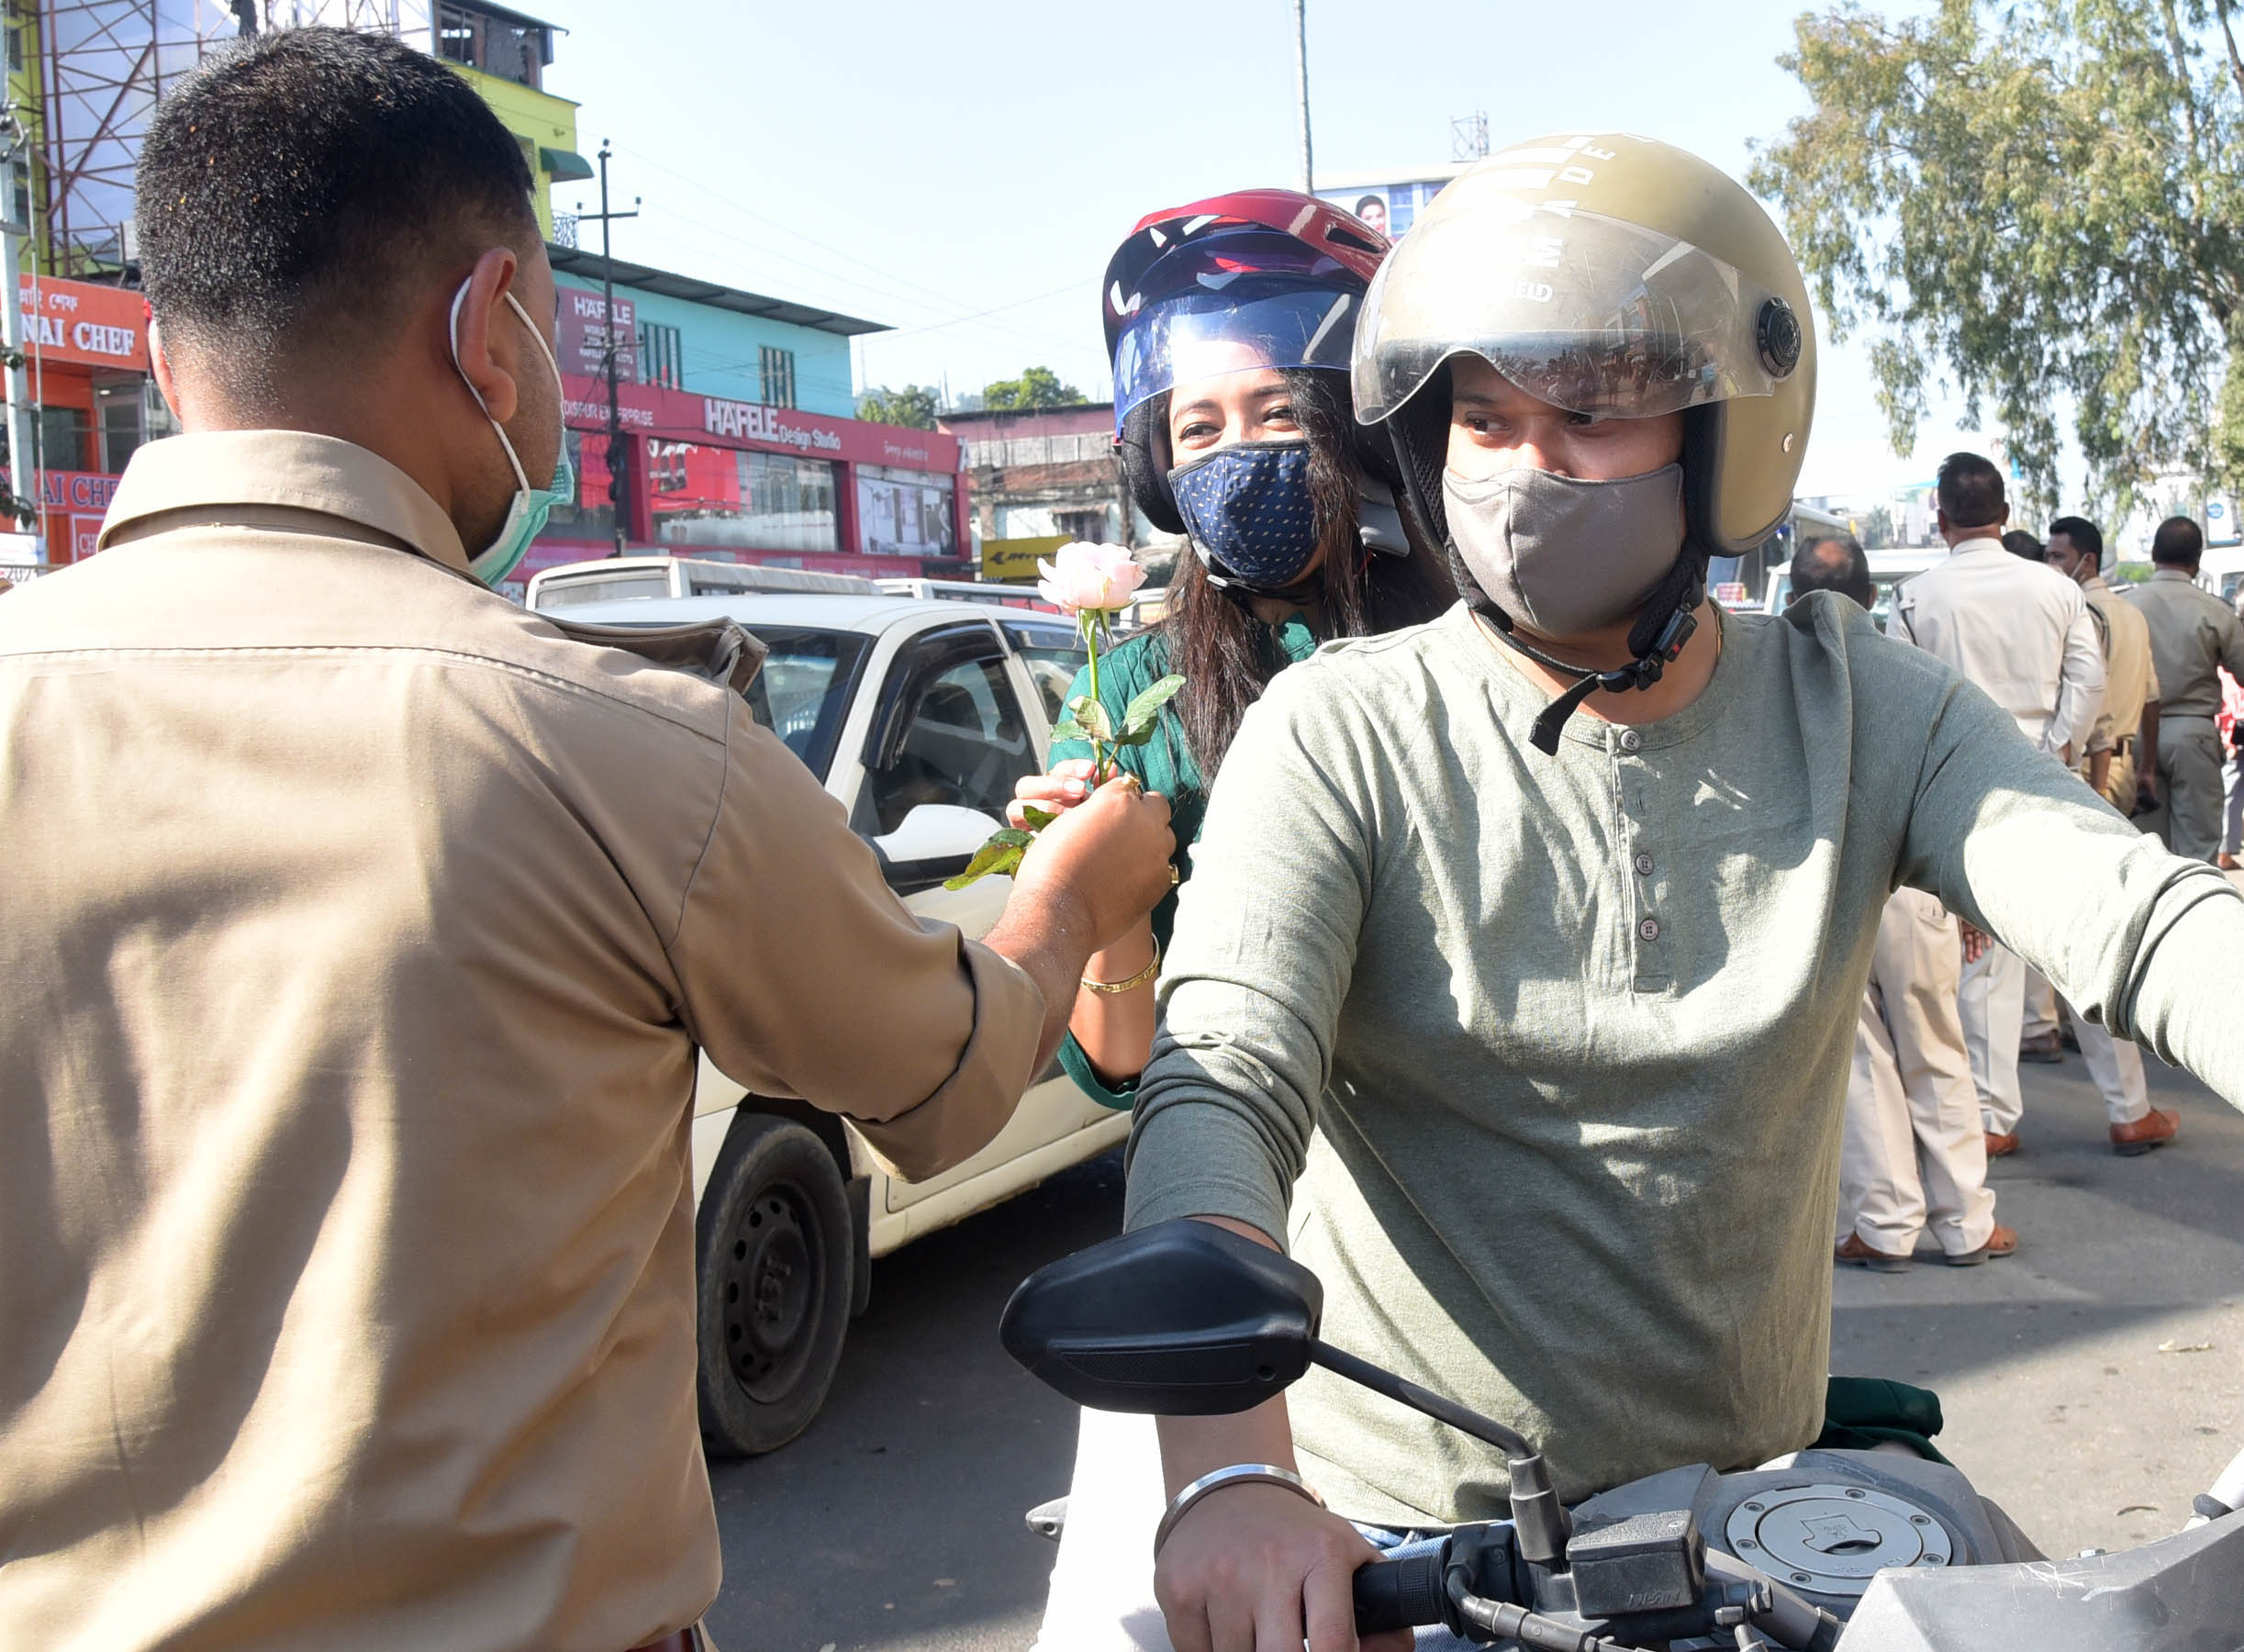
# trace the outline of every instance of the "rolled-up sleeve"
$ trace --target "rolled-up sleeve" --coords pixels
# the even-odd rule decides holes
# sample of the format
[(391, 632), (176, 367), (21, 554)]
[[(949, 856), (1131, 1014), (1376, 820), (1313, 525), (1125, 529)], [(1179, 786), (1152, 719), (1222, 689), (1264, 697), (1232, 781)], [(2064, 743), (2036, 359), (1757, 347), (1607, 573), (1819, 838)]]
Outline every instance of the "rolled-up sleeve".
[(1351, 977), (1372, 877), (1360, 745), (1347, 737), (1352, 722), (1312, 665), (1287, 671), (1248, 713), (1227, 754), (1193, 858), (1160, 988), (1162, 1021), (1139, 1091), (1129, 1152), (1125, 1225), (1133, 1229), (1176, 1217), (1214, 1214), (1243, 1222), (1283, 1244), (1292, 1184), (1301, 1172), (1333, 1061), (1334, 1036)]
[(754, 723), (743, 703), (730, 718), (723, 790), (707, 844), (688, 885), (670, 949), (688, 1029), (720, 1069), (757, 1094), (796, 1098), (850, 1119), (900, 1176), (920, 1179), (963, 1161), (996, 1136), (1031, 1082), (1044, 1017), (1041, 993), (1022, 970), (950, 926), (918, 921), (886, 886), (872, 849), (849, 830), (841, 807), (778, 739)]
[(2007, 716), (1978, 689), (1955, 680), (1937, 713), (1904, 843), (1901, 876), (1972, 921), (2043, 972), (2081, 1012), (2116, 1034), (2145, 1044), (2169, 1063), (2185, 1067), (2236, 1106), (2244, 1107), (2244, 1020), (2233, 1001), (2238, 961), (2244, 956), (2244, 898), (2212, 866), (2174, 856), (2093, 795), (2050, 757), (2032, 750)]

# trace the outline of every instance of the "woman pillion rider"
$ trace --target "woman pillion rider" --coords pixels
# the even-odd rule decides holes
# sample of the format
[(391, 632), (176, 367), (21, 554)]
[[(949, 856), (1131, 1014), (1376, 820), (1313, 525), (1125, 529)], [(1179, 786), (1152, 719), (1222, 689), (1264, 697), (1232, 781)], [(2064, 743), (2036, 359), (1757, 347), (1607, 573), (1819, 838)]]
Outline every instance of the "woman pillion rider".
[[(1132, 501), (1157, 529), (1189, 535), (1162, 622), (1102, 658), (1099, 691), (1116, 724), (1133, 698), (1174, 670), (1188, 679), (1150, 743), (1122, 750), (1122, 766), (1170, 801), (1178, 844), (1189, 854), (1212, 783), (1245, 711), (1278, 671), (1331, 638), (1363, 636), (1432, 619), (1455, 598), (1442, 559), (1407, 539), (1394, 500), (1401, 479), (1387, 444), (1358, 429), (1349, 403), (1349, 354), (1365, 291), (1388, 248), (1384, 239), (1348, 214), (1296, 192), (1253, 189), (1148, 215), (1111, 259), (1101, 304), (1114, 378), (1119, 449)], [(1173, 894), (1124, 940), (1090, 959), (1062, 1061), (1089, 1095), (1111, 1107), (1127, 1108), (1154, 1037), (1154, 982), (1174, 915)], [(1062, 742), (1053, 747), (1053, 773), (1022, 782), (1016, 800), (1051, 809), (1081, 800), (1089, 771), (1088, 744)], [(1085, 672), (1069, 696), (1091, 692)]]
[[(1621, 135), (1556, 136), (1497, 155), (1451, 183), (1379, 272), (1354, 348), (1358, 416), (1391, 434), (1415, 506), (1452, 551), (1465, 601), (1429, 626), (1323, 650), (1275, 680), (1242, 723), (1208, 812), (1161, 988), (1162, 1024), (1134, 1111), (1127, 1223), (1200, 1217), (1289, 1250), (1323, 1281), (1323, 1337), (1497, 1418), (1541, 1445), (1565, 1501), (1682, 1464), (1745, 1468), (1811, 1444), (1824, 1423), (1837, 1150), (1854, 1025), (1881, 910), (1897, 884), (1924, 888), (2032, 960), (2087, 1014), (2244, 1102), (2244, 1022), (2232, 1007), (2244, 902), (2212, 869), (2176, 859), (2091, 797), (1982, 693), (1824, 592), (1775, 617), (1725, 615), (1704, 599), (1707, 559), (1753, 547), (1782, 520), (1808, 434), (1815, 361), (1801, 276), (1777, 229), (1732, 179), (1676, 149)], [(1150, 1592), (1179, 1652), (1300, 1652), (1353, 1648), (1349, 1575), (1373, 1550), (1352, 1520), (1393, 1532), (1503, 1513), (1507, 1473), (1499, 1453), (1314, 1371), (1282, 1399), (1239, 1417), (1161, 1420), (1162, 1488), (1075, 1486), (1068, 1541), (1089, 1504), (1134, 1509), (1144, 1530), (1106, 1545), (1116, 1575), (1068, 1602), (1086, 1632), (1046, 1620), (1046, 1646), (1157, 1646)], [(1127, 1577), (1166, 1502), (1237, 1464), (1299, 1473), (1324, 1504), (1277, 1478), (1231, 1481), (1189, 1502), (1147, 1579)]]

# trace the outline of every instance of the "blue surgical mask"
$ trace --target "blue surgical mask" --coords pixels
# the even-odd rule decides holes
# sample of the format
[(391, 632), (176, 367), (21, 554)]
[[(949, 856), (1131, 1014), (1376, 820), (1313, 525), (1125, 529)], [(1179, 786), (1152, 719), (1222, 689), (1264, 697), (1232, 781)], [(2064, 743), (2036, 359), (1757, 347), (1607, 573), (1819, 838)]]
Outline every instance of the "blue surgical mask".
[[(575, 473), (568, 457), (565, 424), (559, 436), (557, 466), (549, 486), (531, 487), (511, 441), (471, 382), (468, 386), (497, 435), (518, 485), (508, 514), (491, 545), (470, 558), (470, 572), (481, 582), (495, 588), (519, 564), (556, 504), (575, 502), (576, 489)], [(565, 398), (558, 365), (543, 337), (510, 291), (503, 296), (538, 347), (555, 380), (557, 410)], [(451, 343), (455, 370), (459, 369), (457, 327), (469, 284), (464, 282), (453, 300), (451, 312)]]
[(1269, 592), (1297, 584), (1315, 556), (1318, 542), (1309, 483), (1310, 448), (1305, 440), (1238, 443), (1218, 448), (1168, 472), (1171, 491), (1194, 547), (1216, 584), (1233, 583)]

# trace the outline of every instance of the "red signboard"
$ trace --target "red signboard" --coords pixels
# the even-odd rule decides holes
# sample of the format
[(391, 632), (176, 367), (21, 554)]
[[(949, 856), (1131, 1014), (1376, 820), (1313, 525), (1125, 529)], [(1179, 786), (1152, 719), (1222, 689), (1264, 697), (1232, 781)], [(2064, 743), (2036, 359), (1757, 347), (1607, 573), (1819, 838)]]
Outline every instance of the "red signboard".
[[(48, 510), (95, 514), (96, 519), (108, 508), (122, 477), (117, 475), (73, 471), (49, 470), (39, 473), (41, 507)], [(6, 476), (5, 469), (0, 467), (0, 479)]]
[(18, 279), (27, 352), (39, 361), (149, 371), (146, 306), (140, 293), (94, 284), (56, 278), (35, 278), (27, 273)]
[[(626, 431), (672, 441), (792, 453), (803, 457), (948, 473), (960, 469), (960, 440), (947, 434), (831, 417), (685, 392), (653, 385), (620, 384), (620, 423)], [(605, 380), (564, 372), (565, 419), (573, 428), (603, 430), (608, 418)]]

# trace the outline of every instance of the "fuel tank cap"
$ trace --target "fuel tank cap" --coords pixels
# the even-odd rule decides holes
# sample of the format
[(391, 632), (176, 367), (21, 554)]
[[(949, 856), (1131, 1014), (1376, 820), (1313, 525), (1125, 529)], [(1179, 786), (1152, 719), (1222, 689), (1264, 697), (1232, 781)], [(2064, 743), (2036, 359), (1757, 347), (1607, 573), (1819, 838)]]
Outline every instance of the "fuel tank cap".
[(1953, 1553), (1950, 1536), (1936, 1516), (1915, 1504), (1880, 1490), (1836, 1484), (1817, 1484), (1780, 1490), (1750, 1498), (1733, 1510), (1725, 1524), (1726, 1546), (1740, 1558), (1792, 1586), (1828, 1594), (1860, 1595), (1876, 1571), (1891, 1568), (1948, 1565)]

